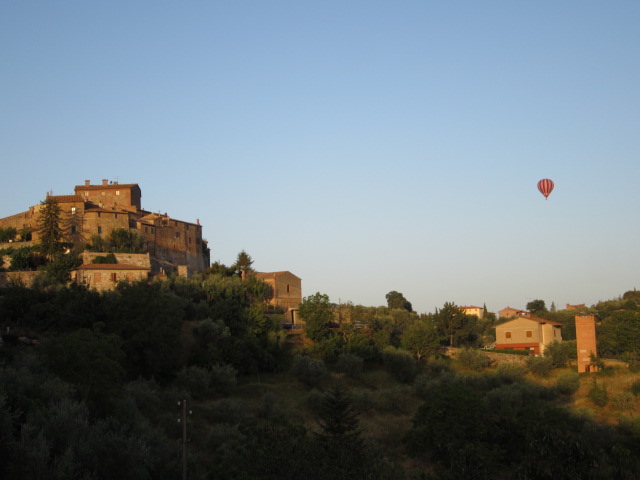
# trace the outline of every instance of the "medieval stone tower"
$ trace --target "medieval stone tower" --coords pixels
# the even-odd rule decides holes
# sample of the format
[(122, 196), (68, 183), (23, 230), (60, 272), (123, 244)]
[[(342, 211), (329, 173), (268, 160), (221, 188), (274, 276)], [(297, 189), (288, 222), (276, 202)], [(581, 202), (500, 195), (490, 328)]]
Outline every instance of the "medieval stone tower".
[(592, 363), (591, 355), (597, 356), (596, 342), (595, 315), (585, 314), (575, 316), (576, 337), (577, 349), (577, 363), (578, 373), (594, 371), (596, 367)]

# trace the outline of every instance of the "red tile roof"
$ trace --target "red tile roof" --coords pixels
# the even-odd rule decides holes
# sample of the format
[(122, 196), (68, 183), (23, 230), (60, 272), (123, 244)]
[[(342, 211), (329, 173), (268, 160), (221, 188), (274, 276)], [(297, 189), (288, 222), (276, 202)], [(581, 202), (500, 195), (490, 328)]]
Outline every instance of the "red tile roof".
[(255, 277), (259, 279), (269, 278), (273, 278), (280, 275), (285, 274), (289, 274), (297, 278), (300, 278), (293, 274), (289, 271), (278, 271), (276, 272), (254, 272)]
[(544, 319), (538, 317), (528, 316), (529, 317), (519, 316), (521, 317), (510, 318), (501, 323), (495, 326), (500, 326), (513, 321), (522, 319), (534, 321), (540, 324), (547, 324), (560, 327), (564, 326), (564, 324)]

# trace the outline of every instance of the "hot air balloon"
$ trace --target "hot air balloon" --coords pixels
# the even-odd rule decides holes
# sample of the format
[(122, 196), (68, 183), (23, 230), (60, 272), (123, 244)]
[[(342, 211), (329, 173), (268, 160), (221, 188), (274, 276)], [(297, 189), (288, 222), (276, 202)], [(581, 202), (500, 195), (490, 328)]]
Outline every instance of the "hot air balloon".
[(539, 191), (544, 195), (544, 196), (546, 200), (553, 190), (554, 186), (554, 182), (552, 180), (548, 179), (544, 179), (540, 180), (537, 185)]

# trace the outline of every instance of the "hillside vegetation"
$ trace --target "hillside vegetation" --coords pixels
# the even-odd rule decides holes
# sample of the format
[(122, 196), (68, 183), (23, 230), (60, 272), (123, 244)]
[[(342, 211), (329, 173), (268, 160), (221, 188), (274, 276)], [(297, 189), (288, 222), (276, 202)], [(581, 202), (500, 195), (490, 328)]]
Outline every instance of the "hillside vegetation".
[[(55, 479), (179, 479), (182, 471), (183, 400), (187, 400), (187, 470), (189, 479), (407, 478), (588, 479), (636, 478), (640, 467), (640, 376), (637, 369), (640, 316), (634, 293), (592, 307), (600, 315), (599, 348), (607, 366), (599, 373), (578, 375), (571, 365), (573, 343), (553, 345), (546, 357), (494, 362), (476, 347), (490, 343), (495, 319), (464, 316), (451, 302), (432, 315), (417, 315), (406, 300), (392, 296), (398, 307), (332, 306), (325, 294), (308, 296), (299, 310), (309, 326), (304, 334), (280, 329), (281, 316), (263, 307), (271, 292), (265, 284), (250, 277), (244, 281), (231, 270), (191, 279), (175, 278), (151, 283), (120, 284), (115, 292), (98, 293), (71, 284), (29, 289), (15, 284), (0, 289), (0, 325), (4, 333), (0, 356), (0, 477), (4, 479), (40, 478)], [(443, 345), (463, 348), (455, 360), (441, 355)], [(576, 312), (542, 312), (567, 321)]]

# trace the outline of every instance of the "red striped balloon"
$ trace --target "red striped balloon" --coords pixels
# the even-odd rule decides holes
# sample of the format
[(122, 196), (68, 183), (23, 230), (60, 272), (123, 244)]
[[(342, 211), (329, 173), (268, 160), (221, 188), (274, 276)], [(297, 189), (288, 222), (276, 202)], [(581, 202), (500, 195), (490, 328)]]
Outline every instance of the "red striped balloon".
[(548, 179), (544, 179), (540, 180), (537, 185), (538, 189), (544, 196), (546, 200), (553, 190), (554, 186), (554, 182), (552, 180)]

